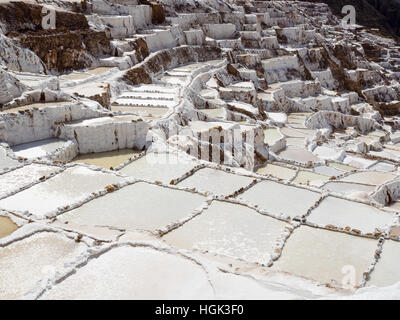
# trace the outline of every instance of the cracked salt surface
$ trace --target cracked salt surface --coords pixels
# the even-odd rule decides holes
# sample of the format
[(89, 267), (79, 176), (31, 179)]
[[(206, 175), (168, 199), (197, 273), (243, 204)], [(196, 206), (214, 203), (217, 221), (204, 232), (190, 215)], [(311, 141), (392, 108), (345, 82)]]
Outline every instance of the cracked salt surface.
[(140, 229), (153, 231), (166, 227), (170, 224), (192, 215), (194, 210), (198, 208), (204, 201), (205, 197), (192, 193), (184, 191), (170, 189), (155, 185), (139, 182), (108, 194), (93, 200), (79, 207), (60, 216), (59, 219), (64, 222), (66, 221), (81, 225), (100, 226), (111, 226), (120, 229)]
[(241, 205), (234, 204), (217, 201), (214, 201), (209, 208), (179, 228), (167, 234), (162, 239), (174, 246), (191, 250), (195, 249), (203, 251), (207, 251), (231, 257), (236, 257), (247, 261), (268, 264), (271, 258), (271, 255), (280, 236), (289, 224), (283, 222), (260, 214), (253, 210)]

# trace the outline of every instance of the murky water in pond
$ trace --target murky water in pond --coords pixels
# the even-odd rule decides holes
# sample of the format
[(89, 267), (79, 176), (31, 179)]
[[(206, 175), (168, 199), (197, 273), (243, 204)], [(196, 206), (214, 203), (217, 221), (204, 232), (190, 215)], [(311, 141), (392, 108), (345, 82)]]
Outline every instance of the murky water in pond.
[(100, 67), (93, 69), (85, 71), (88, 73), (96, 75), (104, 73), (111, 69), (111, 67)]
[(267, 263), (274, 248), (276, 241), (285, 228), (288, 224), (278, 220), (265, 216), (260, 215), (255, 211), (240, 205), (226, 203), (217, 201), (212, 203), (210, 207), (201, 214), (190, 221), (181, 227), (167, 234), (163, 239), (174, 246), (190, 250), (197, 249), (236, 258), (240, 258), (252, 262)]
[(132, 157), (140, 153), (142, 151), (138, 151), (130, 149), (123, 149), (119, 150), (104, 152), (85, 154), (80, 154), (71, 161), (76, 162), (84, 163), (90, 165), (94, 165), (103, 167), (107, 169), (116, 167)]
[(342, 233), (303, 226), (296, 229), (287, 241), (282, 252), (282, 256), (276, 261), (272, 267), (273, 270), (278, 270), (301, 276), (321, 282), (341, 286), (344, 275), (343, 271), (345, 266), (351, 266), (355, 268), (356, 283), (359, 284), (363, 277), (363, 273), (367, 270), (373, 260), (375, 251), (377, 247), (377, 241), (371, 239), (356, 237)]
[(260, 174), (264, 174), (266, 175), (268, 174), (280, 179), (288, 180), (292, 179), (295, 175), (296, 174), (296, 170), (272, 164), (268, 164), (263, 167), (256, 169), (256, 173)]
[(10, 218), (2, 216), (0, 216), (0, 238), (2, 238), (7, 236), (14, 232), (14, 231), (18, 229), (18, 227)]
[(216, 170), (208, 168), (205, 168), (198, 171), (178, 184), (178, 186), (183, 187), (196, 188), (203, 191), (208, 191), (220, 195), (229, 195), (238, 190), (242, 187), (245, 187), (250, 184), (253, 180), (252, 178), (231, 174), (220, 170)]
[(71, 73), (69, 74), (68, 74), (60, 76), (60, 79), (63, 80), (81, 80), (89, 78), (92, 75), (85, 73)]
[(360, 203), (341, 199), (329, 196), (323, 200), (317, 208), (313, 210), (307, 220), (313, 223), (324, 226), (328, 225), (328, 224), (344, 228), (348, 226), (352, 228), (357, 229), (365, 233), (374, 232), (376, 228), (382, 228), (391, 225), (393, 220), (393, 214), (382, 211), (374, 207)]
[(315, 186), (321, 186), (324, 182), (329, 181), (330, 176), (327, 176), (308, 171), (300, 171), (297, 175), (293, 182), (300, 184), (303, 184)]
[(400, 243), (390, 240), (386, 240), (383, 245), (382, 252), (379, 261), (371, 274), (370, 279), (367, 283), (367, 285), (382, 286), (387, 286), (392, 285), (400, 281), (399, 264), (400, 266)]
[(62, 215), (59, 219), (62, 221), (69, 221), (76, 224), (87, 225), (110, 226), (121, 229), (141, 229), (155, 231), (192, 214), (194, 209), (198, 208), (205, 199), (203, 196), (185, 191), (175, 190), (140, 182), (123, 188), (91, 201), (81, 206)]
[(313, 170), (317, 173), (325, 175), (334, 177), (339, 176), (345, 173), (345, 172), (332, 167), (323, 165), (324, 166), (315, 166)]
[(319, 199), (320, 195), (319, 193), (313, 192), (303, 189), (286, 185), (271, 181), (262, 181), (249, 189), (237, 197), (248, 201), (253, 204), (257, 204), (260, 208), (264, 209), (273, 214), (277, 215), (284, 214), (292, 217), (304, 215), (311, 206)]

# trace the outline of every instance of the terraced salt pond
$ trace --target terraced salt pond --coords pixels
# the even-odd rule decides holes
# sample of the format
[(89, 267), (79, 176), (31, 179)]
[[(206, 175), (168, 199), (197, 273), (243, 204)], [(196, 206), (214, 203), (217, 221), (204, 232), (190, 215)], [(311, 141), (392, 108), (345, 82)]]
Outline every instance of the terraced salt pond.
[(257, 169), (256, 168), (256, 173), (266, 175), (270, 175), (277, 178), (285, 180), (291, 180), (296, 174), (296, 170), (273, 164), (266, 164), (266, 165)]
[(0, 176), (0, 198), (4, 197), (5, 195), (19, 191), (19, 189), (24, 187), (32, 183), (38, 183), (40, 179), (60, 171), (60, 168), (54, 166), (50, 166), (35, 164), (31, 164), (25, 166), (6, 173), (1, 175)]
[(400, 281), (400, 275), (398, 272), (398, 267), (400, 263), (400, 243), (390, 240), (386, 240), (383, 245), (382, 250), (381, 256), (378, 263), (375, 267), (370, 279), (367, 284), (375, 286), (389, 286), (399, 281)]
[(302, 226), (296, 229), (287, 241), (281, 256), (273, 265), (271, 269), (281, 271), (340, 287), (347, 271), (354, 273), (356, 284), (360, 284), (363, 276), (373, 261), (375, 252), (377, 249), (378, 241), (325, 230)]
[(162, 153), (150, 153), (134, 161), (122, 168), (120, 172), (126, 175), (141, 179), (153, 181), (159, 181), (168, 184), (173, 180), (181, 177), (194, 168), (195, 164), (189, 160), (175, 155), (171, 153), (170, 154)]
[(374, 191), (376, 187), (371, 185), (359, 184), (353, 183), (349, 183), (337, 181), (333, 181), (325, 184), (322, 188), (329, 191), (343, 194), (349, 197), (358, 198), (363, 197), (361, 198), (366, 198), (366, 195), (369, 194)]
[(257, 205), (261, 208), (274, 215), (279, 216), (283, 215), (292, 217), (301, 216), (307, 213), (307, 211), (320, 197), (319, 193), (314, 192), (303, 189), (290, 186), (271, 181), (262, 181), (257, 184), (238, 196), (238, 198), (248, 201), (253, 204)]
[(330, 177), (325, 175), (318, 174), (310, 171), (299, 171), (296, 177), (293, 181), (295, 183), (309, 185), (316, 186), (320, 186), (324, 184), (326, 182), (330, 180)]
[(77, 201), (83, 200), (93, 192), (102, 190), (107, 186), (121, 181), (123, 179), (111, 174), (91, 170), (85, 167), (77, 166), (67, 169), (63, 172), (50, 179), (4, 199), (0, 200), (0, 208), (13, 211), (23, 212), (23, 214), (30, 213), (42, 218), (58, 209), (68, 206)]
[(355, 229), (365, 233), (374, 233), (377, 228), (381, 229), (386, 227), (392, 225), (394, 217), (391, 213), (388, 213), (367, 205), (330, 196), (323, 200), (317, 208), (313, 210), (307, 220), (312, 223), (322, 226), (332, 225), (338, 227)]
[(183, 182), (178, 183), (178, 187), (196, 188), (197, 190), (206, 191), (219, 195), (225, 195), (225, 196), (233, 194), (236, 191), (249, 185), (254, 179), (248, 177), (231, 174), (223, 171), (209, 168), (205, 168), (197, 171), (192, 175), (182, 181)]
[(191, 220), (181, 227), (169, 233), (163, 237), (165, 241), (177, 247), (193, 250), (207, 251), (225, 256), (242, 259), (251, 262), (268, 263), (271, 257), (270, 256), (274, 249), (278, 239), (288, 224), (278, 220), (265, 216), (261, 215), (255, 211), (244, 206), (216, 201), (214, 201), (209, 208)]
[(320, 159), (311, 152), (304, 149), (300, 147), (290, 145), (292, 146), (287, 146), (286, 149), (285, 149), (278, 154), (282, 159), (292, 161), (296, 161), (305, 164), (313, 163), (317, 163), (321, 161)]
[(5, 149), (1, 147), (0, 148), (0, 170), (2, 170), (8, 168), (12, 168), (16, 166), (18, 166), (19, 162), (18, 161), (7, 156), (7, 153)]
[(48, 156), (55, 152), (56, 150), (64, 147), (68, 142), (63, 140), (51, 138), (40, 140), (18, 145), (12, 147), (13, 152), (17, 157), (21, 157), (30, 159)]
[[(110, 250), (91, 260), (77, 271), (49, 290), (42, 298), (47, 299), (189, 299), (194, 298), (211, 299), (213, 295), (213, 290), (208, 280), (207, 275), (201, 266), (181, 256), (172, 254), (147, 247), (140, 247), (122, 246)], [(161, 266), (155, 274), (151, 266)]]
[(13, 233), (14, 231), (18, 229), (18, 226), (9, 218), (5, 216), (1, 216), (0, 214), (0, 239), (5, 237)]
[(55, 233), (42, 232), (20, 240), (0, 249), (0, 299), (15, 299), (20, 298), (30, 290), (32, 290), (35, 284), (46, 275), (46, 272), (55, 272), (56, 269), (62, 267), (65, 262), (81, 253), (86, 247), (84, 244), (75, 242), (74, 240), (68, 238), (63, 235)]
[(108, 169), (116, 167), (120, 165), (131, 158), (141, 153), (140, 151), (129, 149), (122, 149), (119, 150), (104, 152), (85, 154), (80, 154), (71, 161), (76, 162), (84, 163), (90, 165), (100, 166), (104, 168)]
[(57, 102), (43, 102), (30, 104), (4, 110), (3, 109), (0, 113), (2, 112), (5, 113), (16, 113), (20, 111), (24, 111), (36, 108), (38, 109), (42, 109), (48, 107), (52, 107), (66, 105), (72, 105), (73, 103), (74, 102), (63, 101), (59, 101)]
[(123, 113), (132, 113), (146, 120), (150, 120), (162, 118), (164, 116), (168, 113), (168, 108), (150, 107), (135, 107), (114, 105), (110, 107), (112, 111), (119, 111)]
[(123, 188), (91, 201), (79, 207), (60, 216), (59, 219), (64, 222), (70, 222), (81, 225), (98, 226), (109, 226), (120, 229), (128, 229), (133, 230), (138, 229), (154, 231), (166, 227), (170, 224), (186, 217), (190, 217), (193, 213), (203, 202), (205, 198), (197, 194), (178, 190), (174, 190), (155, 185), (140, 182)]
[(341, 181), (358, 183), (365, 184), (376, 185), (380, 185), (390, 181), (397, 177), (396, 175), (390, 173), (384, 172), (373, 171), (370, 171), (366, 172), (360, 172), (349, 175), (339, 180), (341, 180)]

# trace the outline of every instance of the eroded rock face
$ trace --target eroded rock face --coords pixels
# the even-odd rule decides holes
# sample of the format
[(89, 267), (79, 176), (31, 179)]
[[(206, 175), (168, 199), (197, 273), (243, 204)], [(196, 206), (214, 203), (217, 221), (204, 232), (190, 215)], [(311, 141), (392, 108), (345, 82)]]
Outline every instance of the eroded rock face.
[(29, 49), (37, 55), (44, 63), (48, 70), (62, 72), (74, 69), (80, 69), (91, 66), (95, 57), (107, 54), (110, 52), (109, 40), (104, 31), (98, 31), (90, 30), (87, 20), (83, 14), (57, 10), (56, 13), (56, 30), (43, 30), (42, 25), (42, 6), (33, 4), (29, 4), (22, 2), (14, 2), (0, 5), (0, 21), (3, 33), (12, 39), (21, 46)]

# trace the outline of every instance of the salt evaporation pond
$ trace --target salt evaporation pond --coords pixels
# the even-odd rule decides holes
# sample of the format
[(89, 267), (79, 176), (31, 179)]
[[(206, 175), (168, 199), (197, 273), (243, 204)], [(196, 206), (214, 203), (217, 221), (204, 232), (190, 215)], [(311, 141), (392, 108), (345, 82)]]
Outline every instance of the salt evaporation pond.
[(372, 206), (371, 206), (330, 196), (323, 200), (317, 208), (313, 210), (307, 220), (311, 222), (322, 226), (331, 225), (344, 228), (348, 226), (353, 229), (356, 229), (365, 233), (374, 233), (376, 228), (382, 228), (392, 224), (394, 216), (390, 213), (382, 211)]
[(76, 224), (94, 226), (109, 226), (121, 229), (128, 229), (132, 230), (139, 229), (152, 231), (163, 228), (186, 217), (190, 217), (195, 209), (199, 207), (205, 199), (203, 196), (189, 192), (170, 189), (155, 185), (140, 182), (123, 188), (93, 200), (83, 205), (60, 216), (59, 220)]
[[(44, 295), (42, 299), (188, 299), (192, 298), (201, 299), (209, 299), (213, 297), (213, 290), (203, 269), (196, 263), (180, 256), (144, 247), (123, 246), (109, 250), (95, 259), (91, 259), (87, 264), (82, 266), (77, 272), (71, 275), (55, 286)], [(157, 272), (153, 271), (157, 268)]]
[(291, 180), (296, 174), (296, 170), (273, 164), (266, 164), (266, 165), (257, 169), (256, 168), (256, 173), (264, 175), (270, 175), (280, 179), (287, 180)]
[(283, 233), (284, 229), (289, 226), (287, 223), (262, 215), (253, 210), (241, 205), (227, 203), (218, 201), (214, 201), (209, 208), (179, 228), (169, 233), (162, 238), (166, 241), (174, 246), (191, 250), (196, 249), (235, 258), (239, 258), (251, 262), (255, 262), (267, 264), (274, 249), (279, 236)]
[(195, 164), (191, 161), (173, 154), (161, 153), (150, 153), (145, 156), (135, 160), (121, 169), (120, 172), (126, 175), (141, 179), (152, 181), (160, 181), (164, 183), (169, 184), (171, 180), (179, 178), (194, 168)]
[(79, 243), (60, 234), (54, 233), (42, 232), (22, 240), (20, 240), (0, 249), (0, 299), (15, 299), (20, 298), (29, 291), (33, 289), (36, 283), (46, 275), (46, 272), (55, 272), (56, 269), (62, 267), (65, 262), (81, 253), (86, 247), (86, 245)]
[(258, 183), (237, 197), (256, 205), (274, 215), (287, 215), (291, 217), (301, 216), (307, 213), (307, 210), (320, 198), (320, 194), (318, 193), (295, 187), (286, 185), (271, 181), (263, 181)]
[(179, 187), (195, 188), (199, 190), (206, 191), (219, 195), (230, 195), (241, 188), (245, 187), (251, 183), (253, 179), (248, 177), (237, 175), (232, 174), (219, 170), (209, 168), (205, 168), (199, 170), (178, 184)]
[(116, 167), (133, 157), (139, 154), (141, 151), (134, 150), (130, 149), (123, 149), (119, 150), (103, 152), (84, 154), (80, 154), (71, 161), (76, 162), (84, 163), (90, 165), (100, 166), (107, 169)]
[(9, 218), (4, 216), (0, 216), (0, 238), (3, 238), (11, 234), (16, 230), (18, 229), (18, 226)]
[(68, 206), (77, 201), (83, 200), (93, 192), (102, 190), (108, 185), (122, 181), (122, 178), (115, 175), (96, 171), (80, 166), (69, 168), (54, 177), (15, 194), (0, 201), (0, 208), (13, 211), (18, 211), (23, 212), (27, 211), (40, 217), (44, 217), (53, 211)]
[(344, 271), (347, 272), (346, 266), (350, 266), (354, 272), (356, 285), (360, 284), (363, 276), (373, 261), (375, 252), (377, 249), (378, 241), (344, 234), (305, 226), (301, 226), (300, 228), (296, 229), (287, 241), (281, 256), (273, 265), (271, 269), (285, 272), (332, 285), (341, 286), (344, 275)]

